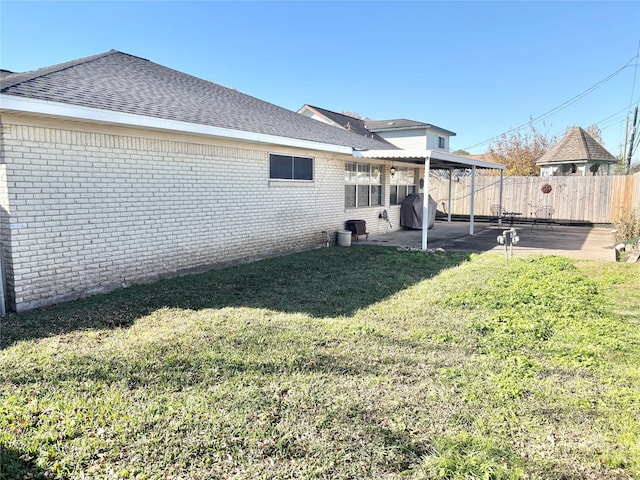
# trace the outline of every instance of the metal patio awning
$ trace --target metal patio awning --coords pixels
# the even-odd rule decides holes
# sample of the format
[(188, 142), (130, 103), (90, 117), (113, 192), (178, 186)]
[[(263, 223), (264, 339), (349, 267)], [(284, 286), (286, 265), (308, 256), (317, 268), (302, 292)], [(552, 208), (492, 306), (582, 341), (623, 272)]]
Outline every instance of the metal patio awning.
[[(400, 162), (425, 165), (424, 190), (428, 197), (430, 169), (444, 169), (448, 170), (463, 169), (472, 171), (471, 205), (470, 224), (469, 234), (473, 236), (474, 230), (475, 186), (476, 168), (500, 170), (500, 195), (499, 204), (502, 205), (503, 183), (503, 177), (506, 166), (502, 164), (478, 160), (437, 150), (411, 150), (392, 149), (388, 150), (353, 150), (353, 158), (379, 159), (384, 160), (396, 160)], [(422, 249), (427, 251), (428, 241), (428, 220), (428, 202), (424, 201), (423, 209)], [(449, 175), (449, 182), (448, 197), (449, 207), (448, 221), (451, 221), (451, 175)]]
[(352, 153), (354, 158), (385, 159), (396, 160), (411, 163), (424, 164), (426, 159), (430, 160), (431, 169), (470, 169), (475, 166), (477, 168), (505, 170), (506, 166), (499, 163), (478, 160), (437, 150), (411, 150), (392, 149), (388, 150), (356, 150)]

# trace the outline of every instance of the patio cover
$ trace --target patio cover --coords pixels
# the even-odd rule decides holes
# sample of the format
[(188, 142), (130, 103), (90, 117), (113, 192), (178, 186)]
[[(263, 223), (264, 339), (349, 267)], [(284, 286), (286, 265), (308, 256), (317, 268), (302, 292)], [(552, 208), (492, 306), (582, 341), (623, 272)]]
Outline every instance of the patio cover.
[[(389, 160), (396, 160), (406, 163), (425, 164), (424, 186), (423, 191), (428, 194), (429, 190), (429, 178), (431, 169), (441, 169), (452, 170), (456, 169), (471, 170), (472, 175), (470, 227), (469, 234), (474, 235), (475, 185), (476, 172), (477, 168), (500, 170), (500, 197), (499, 202), (502, 206), (503, 177), (506, 166), (502, 164), (473, 159), (437, 150), (399, 150), (353, 150), (353, 158), (359, 158)], [(428, 243), (428, 228), (423, 227), (428, 224), (428, 206), (426, 201), (423, 207), (422, 249), (427, 251)], [(448, 221), (451, 221), (450, 207), (451, 201), (451, 176), (450, 174), (448, 192), (449, 212)]]

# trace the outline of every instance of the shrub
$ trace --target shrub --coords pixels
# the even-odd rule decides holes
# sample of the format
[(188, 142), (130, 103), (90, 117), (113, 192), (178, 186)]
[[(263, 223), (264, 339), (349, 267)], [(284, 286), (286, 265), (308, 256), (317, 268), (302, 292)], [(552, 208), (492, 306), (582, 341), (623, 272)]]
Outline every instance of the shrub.
[(624, 242), (635, 238), (640, 237), (640, 209), (628, 211), (622, 209), (615, 224), (615, 227), (617, 231), (616, 236), (616, 242)]

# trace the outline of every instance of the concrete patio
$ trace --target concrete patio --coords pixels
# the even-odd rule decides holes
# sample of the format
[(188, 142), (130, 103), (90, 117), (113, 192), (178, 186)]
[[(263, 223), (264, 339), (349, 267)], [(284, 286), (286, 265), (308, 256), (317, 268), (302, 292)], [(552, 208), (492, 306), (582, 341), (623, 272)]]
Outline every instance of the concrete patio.
[[(560, 224), (532, 226), (528, 224), (519, 225), (514, 225), (521, 241), (513, 247), (513, 257), (534, 254), (551, 254), (580, 259), (587, 259), (615, 261), (615, 237), (610, 227), (565, 226)], [(428, 250), (439, 249), (447, 251), (493, 252), (504, 254), (505, 246), (497, 244), (497, 236), (502, 234), (503, 230), (510, 228), (508, 223), (502, 226), (492, 225), (488, 223), (475, 223), (474, 228), (474, 235), (469, 235), (469, 222), (451, 222), (436, 220), (434, 227), (428, 231)], [(384, 234), (370, 235), (368, 239), (353, 240), (352, 245), (373, 245), (394, 246), (421, 249), (421, 230), (402, 230)]]

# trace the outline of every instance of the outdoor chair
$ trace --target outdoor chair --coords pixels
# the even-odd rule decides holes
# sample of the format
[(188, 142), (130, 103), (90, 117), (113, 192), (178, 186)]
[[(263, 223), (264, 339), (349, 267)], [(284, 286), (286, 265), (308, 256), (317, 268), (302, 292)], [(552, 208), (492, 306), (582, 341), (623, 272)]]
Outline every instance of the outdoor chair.
[(498, 204), (490, 205), (491, 216), (492, 214), (491, 221), (491, 225), (496, 225), (500, 224), (500, 219), (503, 219), (507, 217), (509, 218), (509, 224), (513, 227), (514, 220), (514, 216), (521, 215), (521, 213), (517, 212), (510, 212), (505, 209)]
[(505, 217), (507, 214), (506, 210), (498, 204), (495, 204), (490, 206), (491, 216), (491, 224), (493, 225), (497, 225), (500, 223), (500, 219)]
[(547, 230), (552, 228), (551, 222), (555, 209), (550, 206), (544, 206), (537, 208), (534, 212), (533, 216), (532, 231), (534, 227), (538, 230), (539, 224), (545, 222)]

